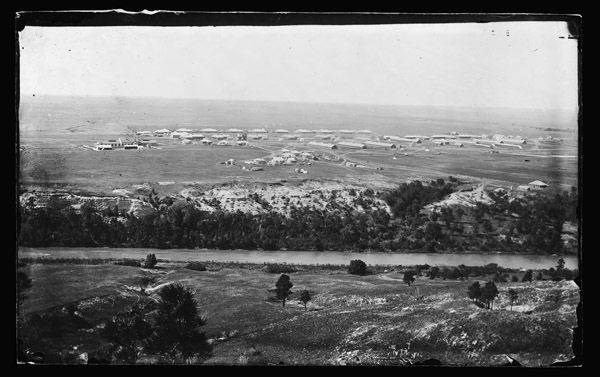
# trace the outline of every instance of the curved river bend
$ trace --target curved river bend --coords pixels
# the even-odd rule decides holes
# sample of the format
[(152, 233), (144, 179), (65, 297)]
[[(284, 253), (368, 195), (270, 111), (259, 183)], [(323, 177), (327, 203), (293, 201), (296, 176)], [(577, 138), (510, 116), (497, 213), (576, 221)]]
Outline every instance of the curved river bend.
[[(351, 259), (360, 259), (370, 265), (412, 265), (423, 264), (443, 266), (457, 266), (461, 264), (472, 266), (494, 263), (507, 268), (537, 269), (555, 267), (560, 256), (546, 255), (500, 254), (480, 254), (476, 253), (466, 254), (432, 253), (367, 253), (323, 251), (266, 251), (167, 249), (127, 248), (26, 248), (19, 248), (19, 257), (74, 258), (132, 258), (143, 259), (147, 253), (154, 253), (158, 259), (164, 259), (174, 261), (205, 261), (259, 263), (282, 263), (312, 265), (317, 264), (328, 264), (347, 265)], [(578, 263), (577, 256), (561, 256), (565, 261), (565, 267), (572, 269), (578, 269)]]

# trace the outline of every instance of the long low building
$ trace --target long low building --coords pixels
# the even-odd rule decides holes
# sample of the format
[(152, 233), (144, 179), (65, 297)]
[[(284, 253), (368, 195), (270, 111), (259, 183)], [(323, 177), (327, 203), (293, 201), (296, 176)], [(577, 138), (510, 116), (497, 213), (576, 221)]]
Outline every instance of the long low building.
[(244, 132), (244, 130), (236, 128), (231, 128), (226, 131), (229, 133), (240, 133)]
[(307, 144), (308, 145), (316, 147), (331, 149), (337, 149), (337, 146), (334, 144), (330, 143), (326, 143), (314, 141), (312, 141)]
[(365, 149), (366, 147), (363, 143), (359, 143), (346, 141), (342, 141), (337, 143), (338, 148), (348, 148)]
[(277, 129), (273, 132), (276, 133), (289, 133), (289, 130), (285, 129)]
[(494, 145), (497, 147), (510, 147), (515, 148), (522, 149), (522, 146), (517, 144), (499, 143)]
[(364, 143), (367, 147), (378, 148), (397, 149), (397, 148), (396, 144), (390, 143), (381, 142), (371, 141), (365, 141)]
[(342, 129), (338, 131), (339, 133), (348, 134), (353, 134), (357, 131), (353, 130), (346, 129)]
[(526, 144), (526, 140), (524, 139), (501, 139), (500, 138), (499, 143), (504, 144)]
[(264, 128), (255, 128), (257, 129), (252, 129), (248, 132), (253, 133), (267, 133), (267, 130)]
[(215, 133), (220, 132), (216, 129), (212, 128), (203, 128), (205, 129), (201, 129), (200, 131), (206, 133)]
[(427, 140), (431, 138), (429, 136), (417, 135), (405, 135), (404, 137), (408, 139), (416, 139)]
[(356, 131), (357, 133), (362, 134), (372, 134), (372, 131), (364, 129), (365, 130), (360, 130)]
[(414, 142), (419, 140), (421, 139), (411, 139), (403, 137), (391, 135), (390, 136), (386, 136), (382, 137), (386, 140), (389, 140), (401, 142)]
[(457, 137), (460, 139), (476, 139), (480, 137), (479, 135), (463, 134), (459, 134)]
[(316, 133), (315, 132), (314, 130), (304, 129), (298, 129), (294, 132), (304, 134), (312, 133)]

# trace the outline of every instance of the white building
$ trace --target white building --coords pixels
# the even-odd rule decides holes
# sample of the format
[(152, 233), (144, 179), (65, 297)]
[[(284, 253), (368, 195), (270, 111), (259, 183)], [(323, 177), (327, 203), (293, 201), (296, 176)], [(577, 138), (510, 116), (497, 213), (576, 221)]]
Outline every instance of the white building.
[(253, 133), (259, 133), (263, 134), (268, 132), (267, 131), (265, 128), (255, 128), (257, 129), (252, 129), (248, 132)]
[(529, 183), (528, 186), (535, 190), (544, 189), (548, 187), (548, 184), (539, 180), (536, 180)]
[(218, 131), (217, 129), (211, 128), (203, 128), (205, 129), (201, 129), (200, 131), (206, 133), (217, 133)]
[(316, 141), (312, 141), (308, 143), (308, 145), (321, 148), (333, 149), (337, 149), (337, 147), (335, 144), (319, 142)]
[(283, 129), (277, 129), (273, 132), (276, 133), (289, 133), (289, 130)]
[(231, 128), (226, 131), (229, 133), (243, 133), (244, 131), (244, 130), (236, 128)]

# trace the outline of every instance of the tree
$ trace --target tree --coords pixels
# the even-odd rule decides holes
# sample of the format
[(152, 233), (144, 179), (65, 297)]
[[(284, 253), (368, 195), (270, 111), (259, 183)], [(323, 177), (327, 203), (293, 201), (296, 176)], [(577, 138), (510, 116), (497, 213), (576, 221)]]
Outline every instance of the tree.
[(416, 272), (412, 270), (409, 270), (404, 272), (403, 280), (409, 287), (415, 280), (415, 278)]
[(107, 323), (102, 331), (102, 335), (112, 344), (111, 349), (112, 356), (117, 363), (126, 363), (131, 364), (136, 362), (147, 339), (152, 333), (152, 325), (146, 321), (145, 317), (144, 308), (138, 305), (133, 305), (129, 310), (117, 314)]
[(485, 284), (485, 285), (481, 290), (481, 300), (486, 304), (488, 309), (492, 309), (493, 307), (493, 302), (498, 294), (499, 292), (494, 282), (490, 281)]
[(536, 280), (539, 281), (544, 280), (543, 277), (543, 275), (541, 271), (536, 275)]
[(167, 356), (173, 363), (177, 360), (187, 361), (193, 357), (201, 358), (210, 355), (211, 349), (204, 333), (199, 330), (205, 323), (204, 319), (199, 315), (196, 301), (191, 291), (180, 284), (176, 283), (165, 286), (159, 291), (159, 295), (154, 326), (154, 331), (149, 340), (149, 350), (157, 354)]
[(366, 275), (367, 271), (367, 267), (366, 263), (361, 260), (351, 260), (348, 270), (349, 274), (360, 275)]
[(311, 300), (311, 296), (308, 290), (304, 290), (300, 293), (300, 297), (299, 300), (303, 303), (306, 311), (307, 306), (307, 302)]
[(157, 260), (155, 254), (151, 253), (152, 254), (148, 254), (145, 260), (144, 265), (145, 268), (150, 268), (150, 269), (154, 268), (157, 263)]
[(285, 303), (287, 298), (291, 293), (290, 289), (293, 287), (293, 283), (291, 283), (290, 278), (287, 274), (282, 274), (276, 283), (276, 288), (275, 290), (277, 299), (282, 300), (282, 307), (285, 307)]
[(532, 280), (533, 271), (531, 270), (527, 270), (523, 276), (521, 281), (524, 282), (531, 282)]
[(513, 275), (511, 279), (512, 282), (519, 282), (519, 280), (517, 276), (515, 275)]
[(508, 295), (510, 303), (510, 309), (512, 312), (512, 307), (514, 303), (518, 298), (518, 295), (516, 291), (517, 290), (511, 289), (508, 290)]
[(563, 258), (559, 258), (557, 264), (557, 271), (561, 271), (563, 270), (565, 266), (565, 262)]
[(468, 287), (468, 297), (475, 302), (480, 302), (480, 301), (482, 297), (482, 292), (480, 284), (478, 281), (476, 281)]

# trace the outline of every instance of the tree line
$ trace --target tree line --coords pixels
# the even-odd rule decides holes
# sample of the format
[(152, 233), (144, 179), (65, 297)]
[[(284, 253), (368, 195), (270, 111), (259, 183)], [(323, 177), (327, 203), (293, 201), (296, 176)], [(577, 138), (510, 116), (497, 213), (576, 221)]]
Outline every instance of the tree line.
[[(423, 206), (441, 199), (453, 191), (459, 182), (453, 178), (449, 182), (439, 179), (426, 185), (419, 181), (401, 184), (395, 189), (378, 194), (390, 205), (392, 214), (382, 209), (366, 209), (360, 211), (331, 202), (325, 208), (291, 207), (289, 217), (274, 211), (256, 214), (218, 210), (211, 212), (200, 209), (190, 201), (162, 201), (153, 212), (137, 217), (115, 208), (100, 210), (88, 201), (75, 210), (66, 200), (55, 198), (43, 207), (35, 206), (33, 200), (19, 207), (19, 242), (21, 246), (38, 247), (106, 247), (193, 248), (267, 250), (313, 250), (396, 251), (400, 250), (429, 251), (495, 250), (499, 251), (549, 253), (562, 251), (561, 242), (562, 223), (567, 219), (575, 218), (576, 196), (569, 194), (553, 198), (541, 197), (530, 202), (497, 199), (494, 205), (477, 207), (476, 213), (499, 213), (508, 209), (520, 215), (504, 241), (491, 237), (467, 237), (460, 240), (449, 235), (442, 225), (452, 226), (457, 218), (452, 211), (446, 210), (434, 219), (429, 219), (419, 213)], [(374, 192), (367, 190), (355, 199), (361, 201), (372, 200)], [(513, 242), (514, 237), (522, 237), (526, 240), (523, 244)]]

